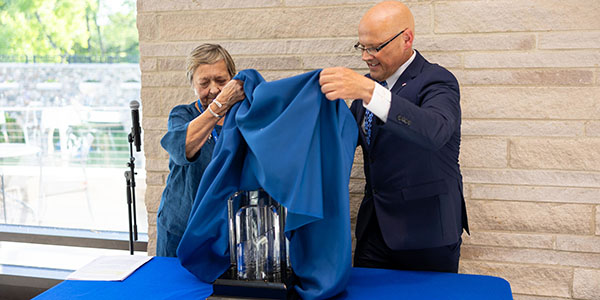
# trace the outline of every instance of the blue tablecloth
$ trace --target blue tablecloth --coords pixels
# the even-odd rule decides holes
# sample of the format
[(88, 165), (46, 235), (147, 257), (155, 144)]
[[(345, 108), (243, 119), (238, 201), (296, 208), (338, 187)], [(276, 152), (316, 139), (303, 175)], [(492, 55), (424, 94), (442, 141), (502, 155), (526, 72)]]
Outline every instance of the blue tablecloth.
[[(501, 300), (512, 299), (511, 287), (505, 279), (490, 276), (427, 272), (403, 271), (378, 269), (352, 268), (349, 284), (344, 292), (334, 299), (478, 299)], [(126, 299), (130, 300), (139, 299), (204, 299), (212, 293), (212, 286), (200, 281), (180, 265), (176, 258), (155, 257), (122, 282), (76, 281), (68, 280), (61, 283), (33, 299), (39, 300), (56, 299)]]

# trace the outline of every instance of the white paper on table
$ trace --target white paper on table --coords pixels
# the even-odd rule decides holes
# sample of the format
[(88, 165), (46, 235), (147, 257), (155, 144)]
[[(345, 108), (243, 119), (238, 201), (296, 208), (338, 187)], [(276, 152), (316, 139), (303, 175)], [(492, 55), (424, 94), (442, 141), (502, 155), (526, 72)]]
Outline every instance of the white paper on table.
[(150, 256), (125, 255), (120, 255), (116, 256), (101, 256), (79, 269), (69, 275), (66, 279), (69, 280), (79, 280), (102, 281), (123, 281), (136, 270), (151, 259), (154, 257)]

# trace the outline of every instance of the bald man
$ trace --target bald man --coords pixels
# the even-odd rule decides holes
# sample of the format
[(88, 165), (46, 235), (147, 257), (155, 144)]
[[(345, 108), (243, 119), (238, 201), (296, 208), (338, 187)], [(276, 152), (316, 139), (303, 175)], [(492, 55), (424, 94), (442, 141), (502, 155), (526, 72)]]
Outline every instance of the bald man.
[(358, 145), (362, 146), (366, 181), (365, 194), (357, 216), (354, 266), (363, 267), (450, 272), (458, 272), (462, 230), (468, 230), (461, 172), (458, 164), (461, 116), (459, 88), (456, 78), (441, 66), (429, 63), (412, 47), (415, 34), (414, 19), (409, 9), (401, 2), (387, 1), (376, 5), (366, 12), (359, 24), (357, 49), (369, 68), (369, 74), (364, 76), (349, 69), (340, 67), (324, 69), (320, 76), (321, 89), (328, 99), (354, 99), (351, 110), (360, 128)]

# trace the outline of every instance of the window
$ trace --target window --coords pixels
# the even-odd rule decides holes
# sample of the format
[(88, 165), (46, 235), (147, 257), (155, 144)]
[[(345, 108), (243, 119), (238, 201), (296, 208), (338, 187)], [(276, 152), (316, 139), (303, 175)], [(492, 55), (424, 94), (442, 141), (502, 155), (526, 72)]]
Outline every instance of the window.
[[(56, 271), (53, 276), (61, 277), (99, 255), (109, 253), (128, 254), (128, 214), (124, 174), (130, 154), (127, 136), (131, 128), (130, 100), (140, 100), (140, 76), (135, 19), (135, 1), (65, 1), (49, 0), (21, 6), (19, 1), (0, 3), (0, 22), (5, 30), (0, 32), (0, 68), (0, 275), (15, 274), (27, 269)], [(144, 154), (134, 151), (136, 170), (136, 217), (140, 238), (139, 249), (144, 250), (147, 239), (147, 218), (144, 203), (145, 185)], [(26, 32), (22, 28), (34, 29)]]

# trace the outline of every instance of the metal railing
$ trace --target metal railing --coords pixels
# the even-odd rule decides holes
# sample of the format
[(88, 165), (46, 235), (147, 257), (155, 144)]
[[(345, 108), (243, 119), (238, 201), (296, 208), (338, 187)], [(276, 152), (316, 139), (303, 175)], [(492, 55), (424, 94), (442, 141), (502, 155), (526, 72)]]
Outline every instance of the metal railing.
[[(72, 163), (84, 163), (91, 167), (95, 166), (110, 167), (122, 167), (129, 157), (129, 146), (127, 141), (128, 128), (124, 127), (123, 122), (116, 120), (102, 123), (92, 122), (82, 122), (81, 124), (68, 126), (67, 130), (62, 132), (57, 128), (42, 128), (40, 120), (33, 120), (25, 121), (28, 115), (23, 111), (14, 111), (9, 108), (2, 108), (0, 112), (4, 114), (4, 121), (0, 123), (0, 143), (33, 143), (42, 150), (42, 157), (46, 165), (57, 159), (68, 160)], [(8, 158), (1, 160), (0, 165), (10, 165), (17, 161), (21, 164), (30, 165), (39, 163), (38, 159), (27, 161), (21, 158), (17, 160)], [(111, 108), (116, 111), (122, 111), (128, 108)]]

